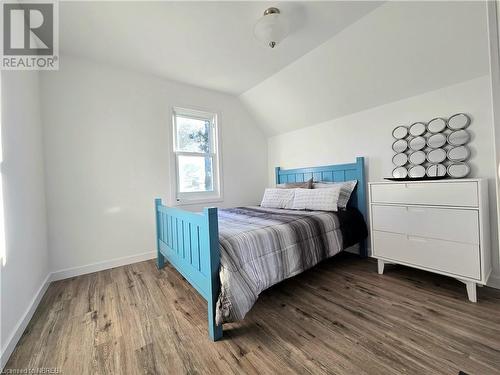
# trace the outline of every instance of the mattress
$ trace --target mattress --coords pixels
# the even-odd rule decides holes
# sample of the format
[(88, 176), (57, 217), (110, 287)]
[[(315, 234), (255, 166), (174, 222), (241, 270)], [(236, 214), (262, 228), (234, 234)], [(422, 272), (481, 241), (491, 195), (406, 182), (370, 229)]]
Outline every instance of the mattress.
[(352, 208), (337, 212), (288, 210), (257, 207), (238, 207), (219, 210), (219, 236), (221, 256), (220, 274), (221, 288), (217, 302), (216, 315), (217, 324), (241, 320), (256, 302), (260, 293), (274, 284), (307, 270), (320, 262), (361, 241), (367, 236), (367, 229), (362, 214), (356, 209)]

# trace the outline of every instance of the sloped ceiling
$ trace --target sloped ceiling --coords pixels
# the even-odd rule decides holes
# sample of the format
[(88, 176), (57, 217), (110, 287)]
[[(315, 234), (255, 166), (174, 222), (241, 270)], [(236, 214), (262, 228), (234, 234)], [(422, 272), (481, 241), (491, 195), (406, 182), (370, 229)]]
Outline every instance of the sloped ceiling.
[[(381, 4), (375, 1), (299, 1), (286, 2), (232, 1), (66, 1), (59, 3), (60, 11), (60, 50), (64, 54), (153, 74), (160, 77), (206, 88), (238, 95), (262, 81), (325, 41)], [(266, 8), (277, 5), (290, 24), (290, 34), (277, 48), (272, 49), (255, 39), (253, 32), (254, 26)]]
[(240, 98), (269, 136), (312, 125), (377, 106), (484, 75), (489, 73), (486, 7), (484, 2), (403, 2), (387, 2), (348, 27), (321, 45), (295, 61), (274, 75), (242, 94)]

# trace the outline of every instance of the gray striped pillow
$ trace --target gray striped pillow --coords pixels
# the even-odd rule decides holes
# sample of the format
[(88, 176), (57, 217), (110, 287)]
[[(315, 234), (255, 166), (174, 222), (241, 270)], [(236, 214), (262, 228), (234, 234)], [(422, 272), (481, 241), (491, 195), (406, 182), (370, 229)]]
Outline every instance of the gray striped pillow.
[(338, 208), (344, 209), (346, 208), (351, 195), (357, 183), (357, 180), (350, 180), (352, 181), (338, 182), (332, 182), (322, 181), (313, 183), (313, 189), (324, 188), (330, 188), (334, 185), (341, 185), (341, 187), (337, 204)]
[(307, 181), (303, 182), (287, 183), (278, 184), (277, 183), (276, 188), (283, 189), (292, 189), (297, 188), (312, 189), (313, 184), (313, 180), (312, 178)]

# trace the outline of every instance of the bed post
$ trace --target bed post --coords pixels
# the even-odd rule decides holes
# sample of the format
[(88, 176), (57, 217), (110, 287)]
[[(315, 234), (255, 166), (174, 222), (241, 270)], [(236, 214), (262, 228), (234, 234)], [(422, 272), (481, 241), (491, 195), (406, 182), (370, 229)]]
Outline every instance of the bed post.
[(164, 267), (165, 263), (165, 259), (163, 255), (161, 254), (160, 249), (160, 243), (161, 221), (161, 216), (159, 211), (159, 207), (162, 205), (162, 201), (160, 198), (156, 198), (155, 201), (156, 224), (156, 232), (157, 254), (157, 267), (158, 269), (162, 269)]
[[(356, 161), (358, 174), (358, 185), (356, 190), (356, 194), (358, 210), (362, 213), (366, 223), (368, 223), (367, 206), (366, 191), (365, 170), (364, 161), (364, 157), (356, 157)], [(361, 257), (368, 257), (367, 241), (366, 239), (360, 242), (360, 248), (359, 252)]]
[(209, 269), (210, 273), (209, 292), (207, 297), (208, 307), (208, 323), (209, 335), (212, 341), (216, 341), (223, 337), (223, 329), (222, 325), (217, 326), (215, 322), (216, 306), (220, 289), (220, 279), (219, 275), (220, 259), (220, 249), (218, 227), (218, 219), (217, 208), (204, 208), (204, 214), (207, 218), (208, 236), (208, 242), (207, 246), (210, 250), (210, 256)]
[(280, 182), (279, 175), (280, 167), (275, 167), (275, 182), (277, 186)]

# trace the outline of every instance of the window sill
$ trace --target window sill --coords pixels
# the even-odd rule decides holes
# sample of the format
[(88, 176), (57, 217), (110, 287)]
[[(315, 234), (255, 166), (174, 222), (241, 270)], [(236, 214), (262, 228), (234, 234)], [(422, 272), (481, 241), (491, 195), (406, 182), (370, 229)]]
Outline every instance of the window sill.
[(192, 199), (176, 200), (175, 202), (175, 206), (184, 206), (199, 205), (203, 205), (211, 203), (218, 203), (223, 202), (223, 198), (221, 197), (217, 198), (212, 198)]

